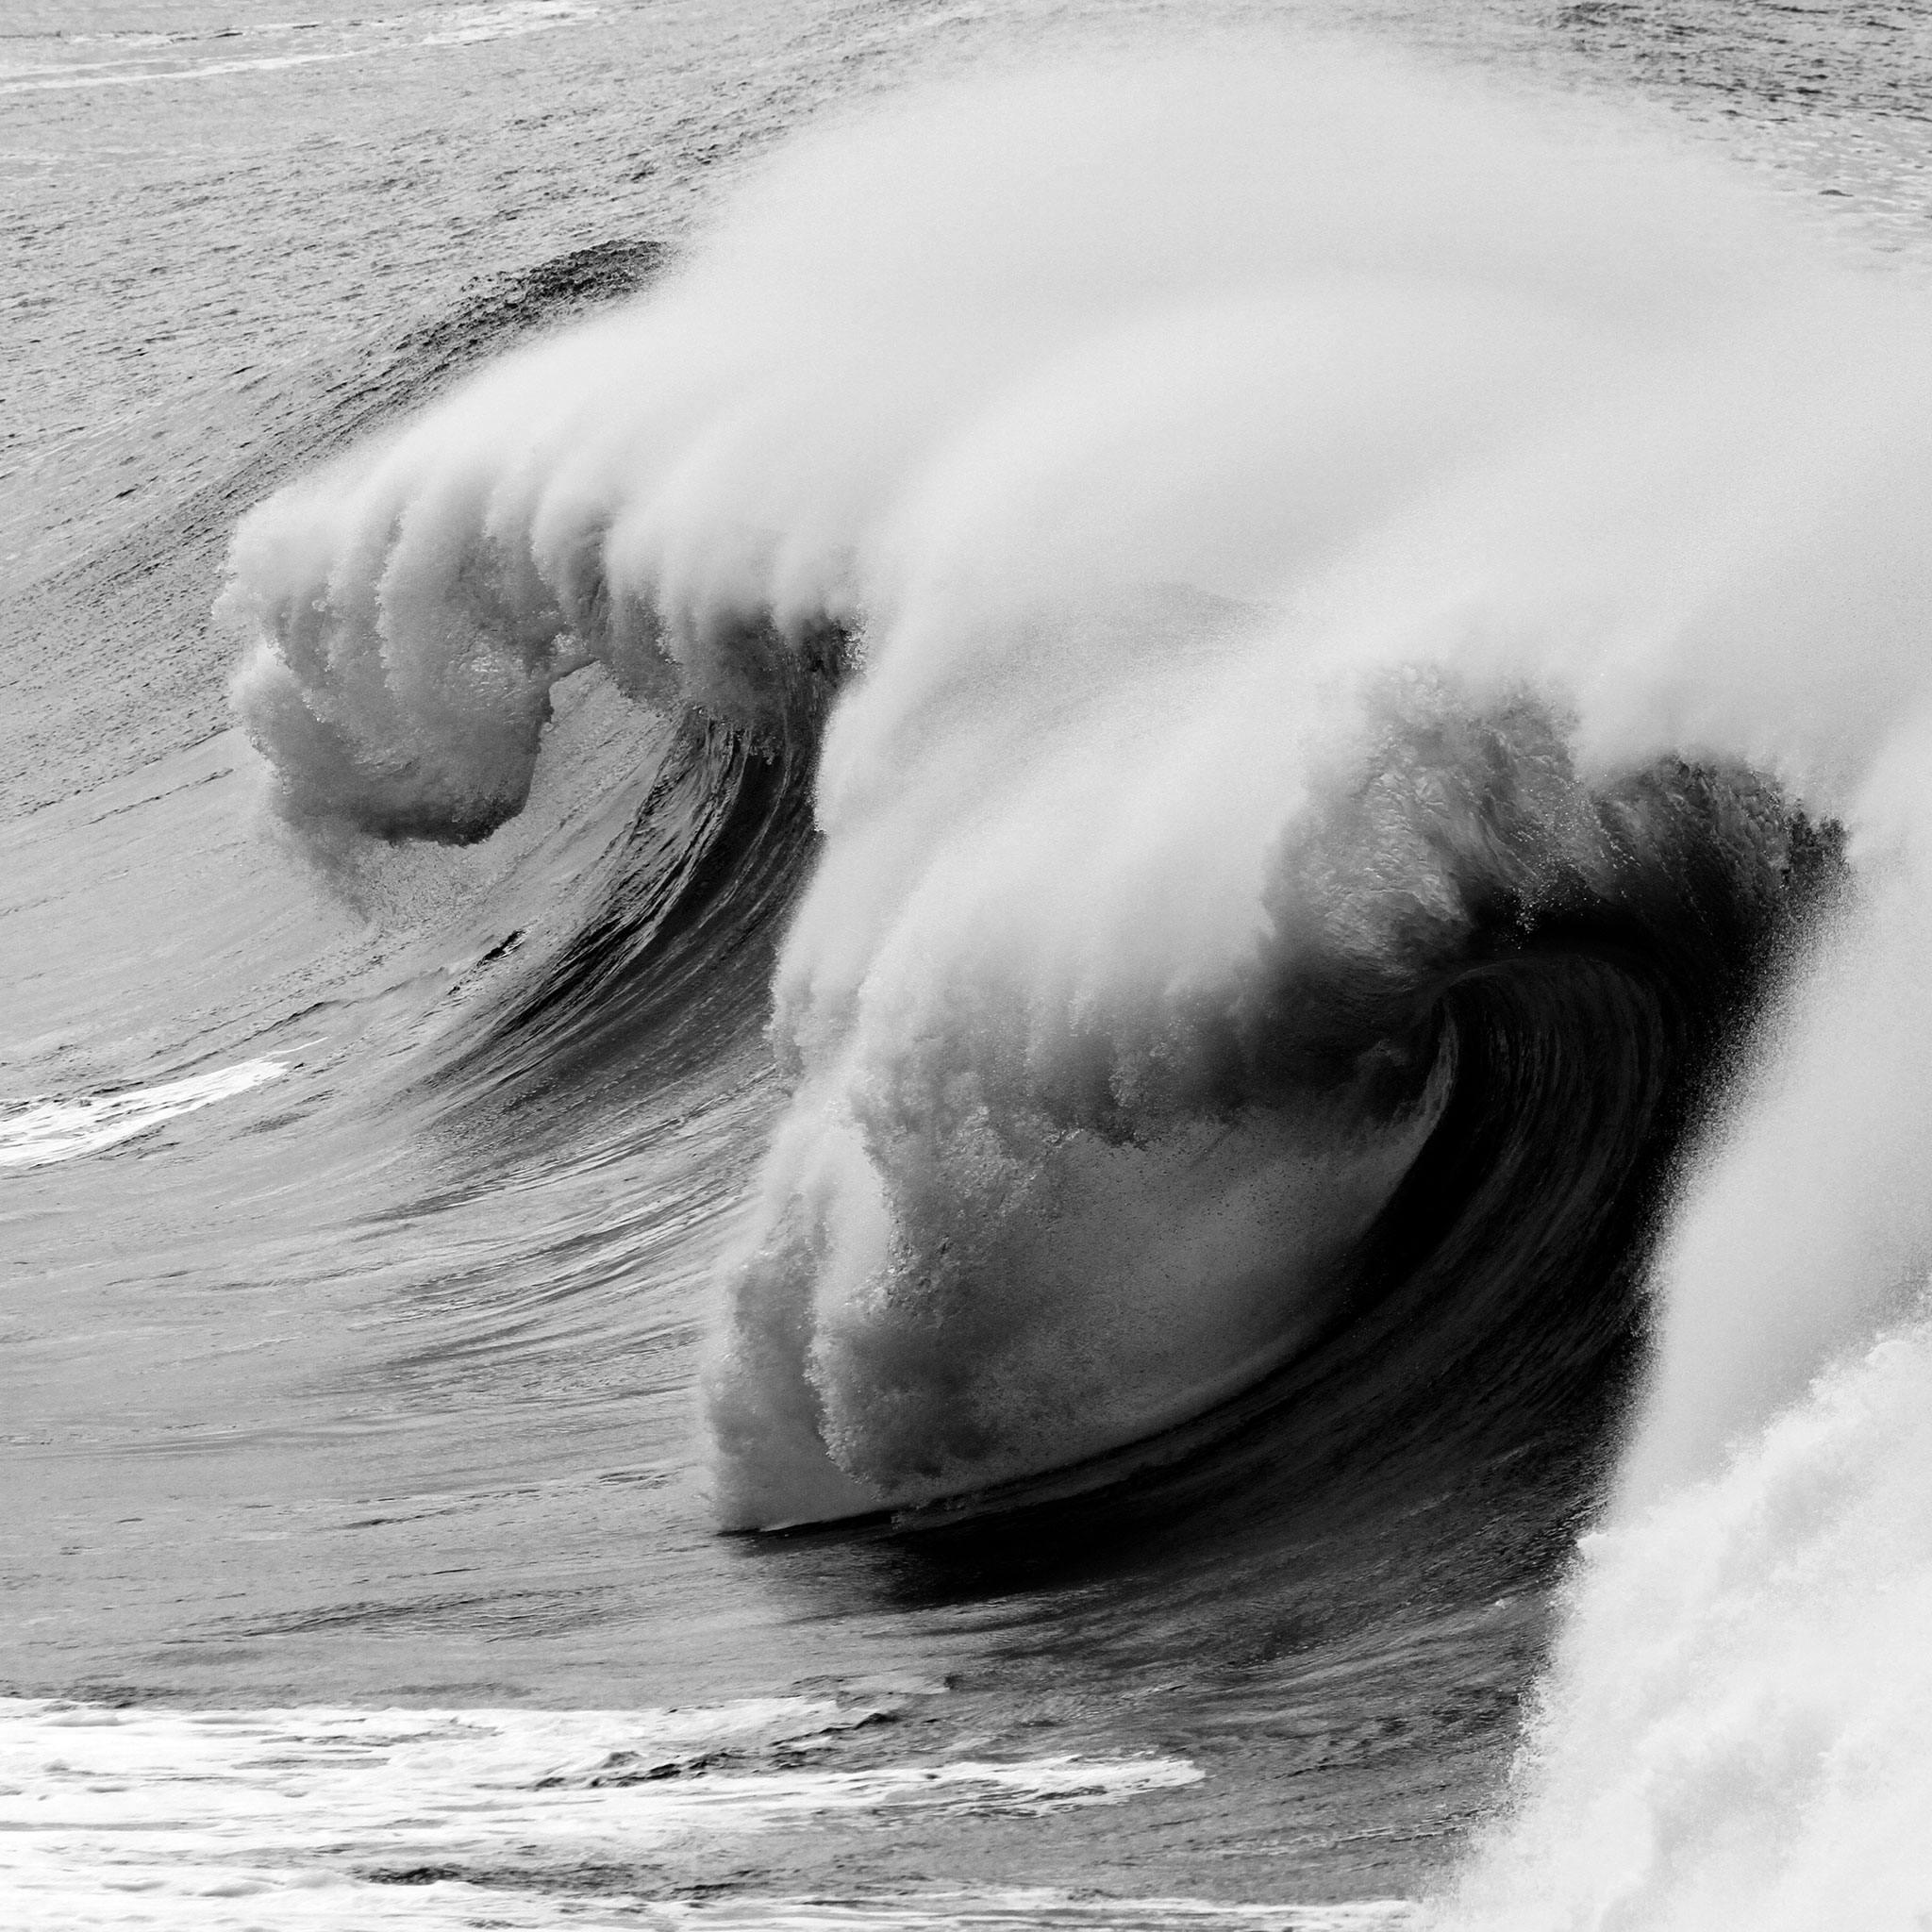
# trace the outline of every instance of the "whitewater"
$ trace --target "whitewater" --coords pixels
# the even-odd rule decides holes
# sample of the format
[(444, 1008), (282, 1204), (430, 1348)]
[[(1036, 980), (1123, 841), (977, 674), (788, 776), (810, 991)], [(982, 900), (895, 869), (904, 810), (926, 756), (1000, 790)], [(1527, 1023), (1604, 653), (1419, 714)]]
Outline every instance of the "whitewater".
[(476, 1925), (1916, 1928), (1931, 1915), (1932, 1030), (1932, 26), (1916, 11), (1704, 8), (1217, 9), (400, 4), (380, 18), (128, 5), (28, 9), (0, 53), (23, 405), (7, 431), (8, 760), (0, 843), (0, 1190), (9, 1612), (0, 1649), (0, 1875), (26, 1925)]

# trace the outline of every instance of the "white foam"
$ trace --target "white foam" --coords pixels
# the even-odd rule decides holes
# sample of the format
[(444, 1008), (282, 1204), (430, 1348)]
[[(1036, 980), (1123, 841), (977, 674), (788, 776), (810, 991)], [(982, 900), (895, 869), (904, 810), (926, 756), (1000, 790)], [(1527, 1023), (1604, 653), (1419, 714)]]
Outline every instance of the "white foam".
[(65, 1160), (106, 1149), (150, 1131), (166, 1121), (245, 1092), (285, 1074), (288, 1065), (273, 1058), (259, 1058), (152, 1087), (69, 1100), (47, 1098), (0, 1103), (0, 1168), (27, 1168)]
[(1727, 1469), (1620, 1522), (1586, 1543), (1558, 1657), (1535, 1710), (1510, 1810), (1480, 1848), (1455, 1896), (1428, 1923), (1462, 1932), (1535, 1932), (1614, 1926), (1651, 1932), (1919, 1932), (1932, 1905), (1932, 1322), (1922, 1318), (1823, 1378), (1807, 1399), (1738, 1452)]
[[(613, 1711), (294, 1709), (195, 1712), (0, 1700), (0, 1890), (34, 1927), (153, 1925), (198, 1928), (365, 1924), (551, 1925), (575, 1920), (567, 1874), (589, 1859), (647, 1868), (655, 1855), (715, 1843), (719, 1851), (778, 1826), (908, 1813), (1026, 1816), (1123, 1801), (1199, 1781), (1198, 1769), (1175, 1757), (1091, 1758), (1063, 1754), (1013, 1761), (958, 1759), (845, 1770), (777, 1768), (758, 1757), (778, 1742), (825, 1741), (867, 1714), (808, 1699), (771, 1699), (691, 1710)], [(599, 1907), (639, 1903), (621, 1887)]]

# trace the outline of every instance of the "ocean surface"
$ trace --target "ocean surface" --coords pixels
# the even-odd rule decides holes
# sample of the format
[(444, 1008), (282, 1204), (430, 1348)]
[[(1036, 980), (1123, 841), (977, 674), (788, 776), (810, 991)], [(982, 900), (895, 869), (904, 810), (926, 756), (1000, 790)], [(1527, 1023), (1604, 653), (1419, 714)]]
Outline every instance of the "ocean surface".
[(0, 34), (0, 1910), (8, 1927), (977, 1927), (1907, 1932), (1932, 1924), (1932, 14), (1924, 7), (1696, 0), (1246, 5), (967, 0), (11, 0)]

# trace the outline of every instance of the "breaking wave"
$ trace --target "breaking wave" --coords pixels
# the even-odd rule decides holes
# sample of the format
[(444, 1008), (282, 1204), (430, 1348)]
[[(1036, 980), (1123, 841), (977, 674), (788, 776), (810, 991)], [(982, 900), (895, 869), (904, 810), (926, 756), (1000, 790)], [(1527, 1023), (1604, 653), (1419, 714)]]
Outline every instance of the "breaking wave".
[[(723, 1301), (708, 1391), (720, 1521), (735, 1528), (1038, 1502), (1255, 1426), (1334, 1468), (1343, 1441), (1416, 1473), (1569, 1433), (1586, 1463), (1630, 1388), (1648, 1278), (1656, 1351), (1603, 1541), (1587, 1554), (1511, 1811), (1466, 1881), (1484, 1924), (1564, 1870), (1571, 1924), (1712, 1924), (1740, 1859), (1795, 1924), (1844, 1858), (1809, 1856), (1857, 1780), (1682, 1768), (1666, 1739), (1710, 1702), (1696, 1659), (1746, 1700), (1833, 1621), (1891, 1630), (1890, 1582), (1925, 1574), (1922, 1547), (1871, 1548), (1924, 1451), (1906, 1399), (1924, 1340), (1898, 1297), (1924, 1270), (1925, 1028), (1912, 986), (1931, 862), (1924, 771), (1932, 368), (1922, 314), (1705, 163), (1575, 104), (1555, 110), (1342, 52), (1269, 43), (934, 89), (793, 144), (643, 296), (519, 353), (244, 522), (223, 608), (248, 642), (235, 694), (282, 816), (315, 843), (486, 838), (526, 800), (559, 682), (588, 671), (682, 724), (606, 912), (463, 1061), (478, 1080), (594, 1064), (614, 1025), (702, 1053), (710, 1001), (763, 999), (731, 962), (781, 927), (771, 1032), (791, 1095)], [(1790, 1759), (1861, 1748), (1920, 1793), (1926, 1775), (1855, 1661), (1783, 1731)], [(1715, 1738), (1765, 1735), (1743, 1704), (1709, 1718)], [(1904, 1338), (1807, 1388), (1891, 1320)]]

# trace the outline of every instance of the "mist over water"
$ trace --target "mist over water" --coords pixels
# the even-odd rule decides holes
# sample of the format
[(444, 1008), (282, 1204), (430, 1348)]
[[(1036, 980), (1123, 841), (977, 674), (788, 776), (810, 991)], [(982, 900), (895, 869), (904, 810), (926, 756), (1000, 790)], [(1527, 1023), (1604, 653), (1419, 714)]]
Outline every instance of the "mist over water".
[[(824, 1707), (703, 1707), (661, 1764), (622, 1727), (682, 1724), (677, 1710), (511, 1722), (523, 1792), (665, 1787), (616, 1827), (584, 1796), (571, 1886), (617, 1841), (702, 1886), (701, 1833), (903, 1804), (949, 1845), (957, 1809), (1170, 1805), (1164, 1847), (1195, 1843), (1194, 1786), (1241, 1780), (1246, 1859), (1277, 1804), (1324, 1818), (1323, 1883), (1367, 1924), (1685, 1927), (1917, 1924), (1932, 1895), (1919, 1820), (1932, 1809), (1926, 1312), (1932, 691), (1932, 337), (1923, 293), (1867, 266), (1707, 151), (1624, 111), (1330, 39), (1202, 36), (996, 62), (822, 116), (747, 172), (641, 291), (540, 338), (287, 483), (239, 523), (218, 604), (256, 794), (288, 878), (385, 938), (305, 1028), (343, 1029), (320, 1195), (370, 1244), (480, 1211), (537, 1290), (487, 1264), (420, 1329), (410, 1374), (605, 1356), (652, 1283), (677, 1284), (675, 1400), (649, 1427), (706, 1439), (707, 1473), (678, 1482), (663, 1624), (730, 1624), (707, 1530), (813, 1532), (732, 1546), (809, 1598)], [(176, 1115), (300, 1084), (282, 1015), (224, 1071), (0, 1117), (0, 1159), (36, 1171)], [(943, 1715), (954, 1678), (859, 1678), (841, 1629), (908, 1656), (978, 1617), (1003, 1634), (968, 1718)], [(482, 1826), (412, 1852), (361, 1821), (358, 1883), (499, 1884)], [(1349, 1779), (1409, 1724), (1473, 1799)], [(1063, 1822), (1040, 1890), (984, 1924), (1076, 1912), (1081, 1844)], [(727, 1629), (712, 1664), (663, 1666), (760, 1697), (805, 1681), (752, 1676)], [(1426, 1868), (1348, 1851), (1363, 1828), (1446, 1840)], [(1204, 1773), (1188, 1754), (1286, 1726), (1296, 1741)], [(481, 1801), (433, 1754), (420, 1774), (454, 1820)], [(1144, 1709), (1124, 1749), (1081, 1695)], [(1029, 1726), (1065, 1723), (1075, 1750), (1027, 1757)], [(441, 1232), (401, 1278), (441, 1279)], [(420, 1198), (393, 1177), (437, 1145)]]

